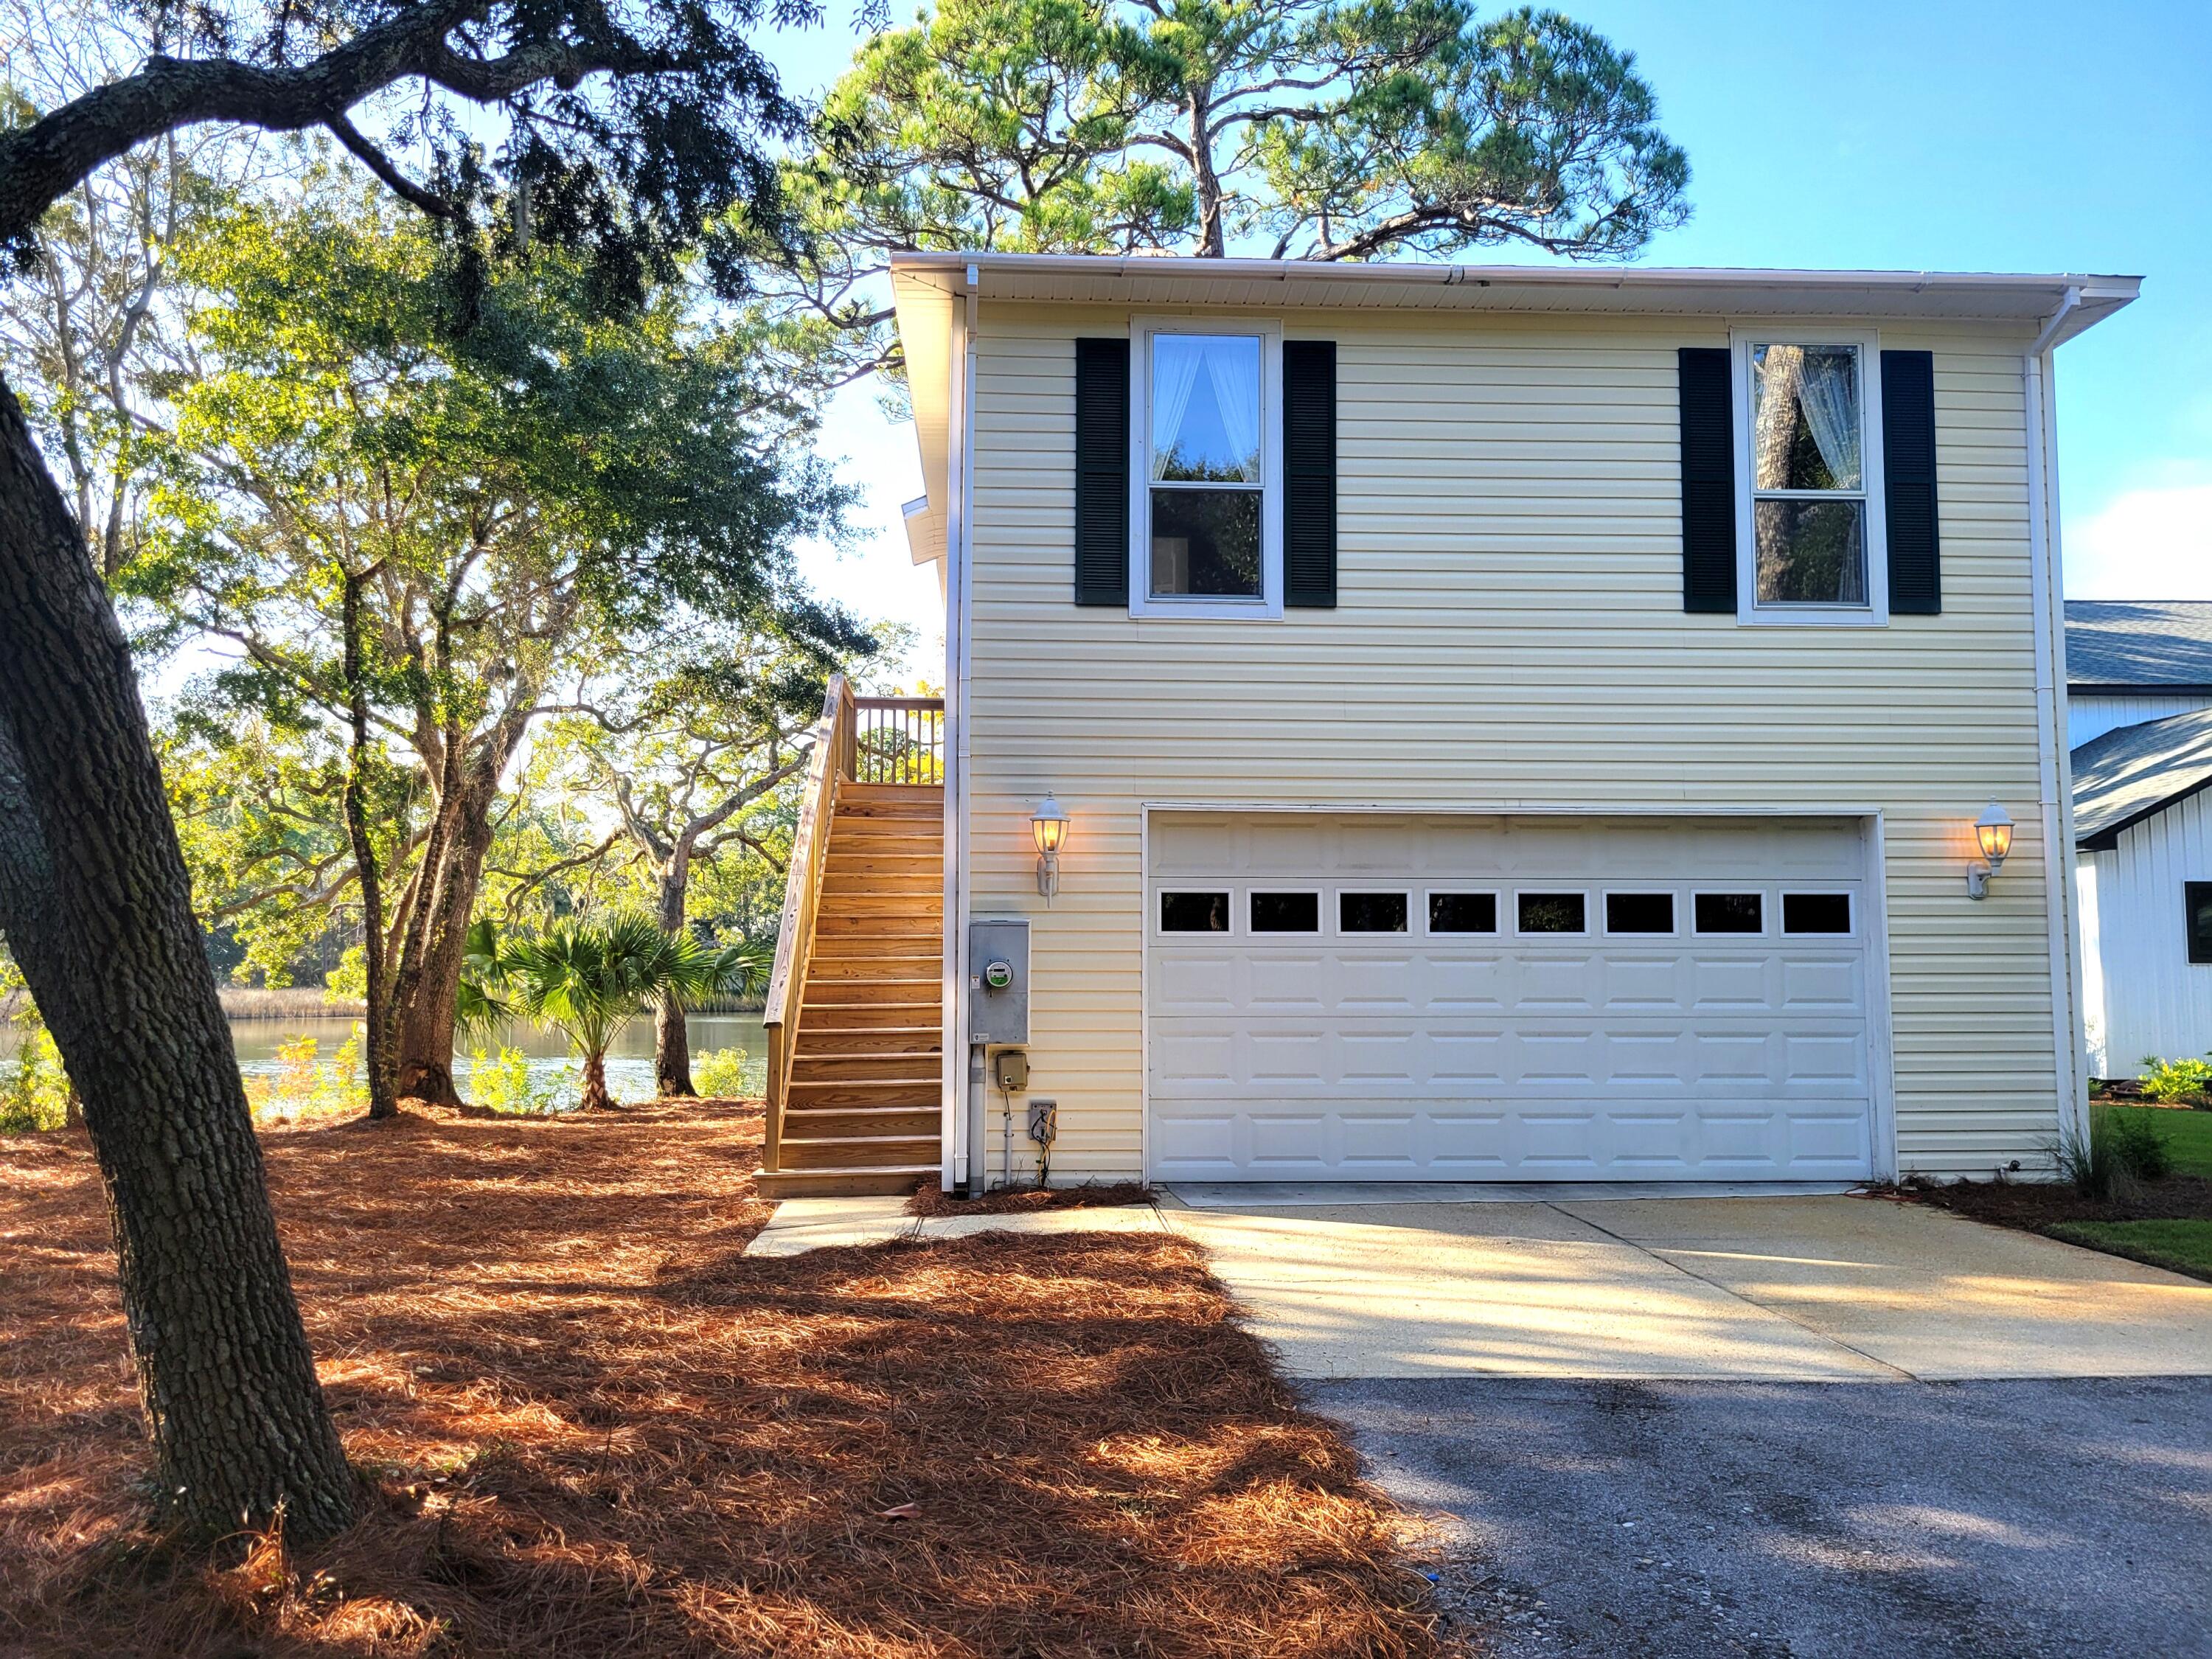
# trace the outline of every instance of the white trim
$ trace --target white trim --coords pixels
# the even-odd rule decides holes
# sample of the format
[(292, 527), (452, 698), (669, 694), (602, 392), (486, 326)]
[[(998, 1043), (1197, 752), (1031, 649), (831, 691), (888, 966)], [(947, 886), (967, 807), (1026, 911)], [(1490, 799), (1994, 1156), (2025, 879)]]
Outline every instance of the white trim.
[[(1736, 327), (1730, 333), (1732, 422), (1735, 460), (1738, 623), (1763, 626), (1882, 627), (1889, 622), (1879, 337), (1878, 331), (1804, 325), (1779, 320), (1753, 327)], [(1863, 499), (1867, 605), (1757, 603), (1756, 544), (1753, 504), (1755, 493), (1750, 453), (1753, 411), (1750, 356), (1753, 344), (1849, 345), (1859, 353), (1862, 488), (1841, 498)]]
[(2061, 1132), (2087, 1138), (2088, 1054), (2084, 1016), (2087, 996), (2081, 922), (2075, 887), (2076, 856), (2067, 707), (2067, 677), (2057, 670), (2065, 654), (2053, 354), (2067, 317), (2081, 299), (2079, 289), (2070, 289), (2022, 358), (2025, 434), (2027, 453), (2031, 582), (2035, 627), (2035, 672), (2039, 726), (2039, 825), (2045, 840), (2045, 900), (2056, 1091)]
[(967, 951), (967, 894), (971, 889), (968, 841), (969, 769), (968, 707), (973, 598), (973, 424), (977, 294), (972, 283), (954, 317), (949, 341), (954, 385), (951, 411), (949, 484), (953, 498), (947, 518), (946, 649), (944, 751), (944, 938), (940, 1135), (940, 1180), (947, 1191), (959, 1190), (965, 1179), (967, 1155), (967, 1060), (964, 966)]
[[(1146, 916), (1139, 963), (1139, 1161), (1142, 1180), (1152, 1182), (1150, 1095), (1150, 965), (1157, 933), (1150, 921), (1152, 821), (1155, 813), (1216, 813), (1354, 816), (1630, 817), (1734, 819), (1833, 817), (1856, 820), (1868, 853), (1863, 877), (1870, 896), (1863, 919), (1868, 978), (1871, 1164), (1875, 1181), (1896, 1180), (1902, 1166), (1898, 1133), (1884, 811), (1863, 805), (1723, 806), (1695, 811), (1662, 804), (1617, 806), (1595, 810), (1586, 805), (1437, 807), (1433, 802), (1337, 804), (1140, 799), (1139, 803), (1139, 913)], [(1499, 933), (1476, 938), (1513, 937), (1501, 912)], [(1518, 889), (1500, 887), (1501, 911)]]
[(1870, 1071), (1873, 1100), (1873, 1176), (1877, 1180), (1897, 1181), (1902, 1171), (1902, 1153), (1899, 1139), (1887, 873), (1886, 820), (1878, 810), (1862, 817), (1862, 833), (1867, 849), (1865, 886), (1869, 899), (1864, 922), (1869, 978)]
[[(1129, 550), (1129, 614), (1148, 619), (1279, 619), (1284, 612), (1282, 422), (1281, 418), (1283, 325), (1279, 320), (1157, 315), (1131, 319)], [(1256, 337), (1261, 342), (1261, 591), (1258, 599), (1160, 596), (1150, 593), (1150, 509), (1151, 372), (1152, 337), (1160, 333)]]

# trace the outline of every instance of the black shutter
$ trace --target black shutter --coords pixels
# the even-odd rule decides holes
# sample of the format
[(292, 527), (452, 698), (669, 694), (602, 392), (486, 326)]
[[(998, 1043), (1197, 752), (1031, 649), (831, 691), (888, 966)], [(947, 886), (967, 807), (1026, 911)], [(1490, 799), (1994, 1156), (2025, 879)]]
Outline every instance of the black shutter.
[(1942, 605), (1938, 529), (1932, 352), (1884, 349), (1881, 354), (1883, 457), (1890, 610), (1893, 614), (1940, 615)]
[(1735, 614), (1737, 609), (1736, 521), (1731, 356), (1727, 349), (1682, 348), (1678, 355), (1682, 489), (1683, 607), (1686, 611)]
[(1127, 338), (1077, 338), (1076, 343), (1075, 602), (1079, 605), (1128, 606), (1130, 403), (1130, 344)]
[(1283, 347), (1285, 605), (1291, 608), (1334, 608), (1336, 603), (1337, 524), (1336, 487), (1336, 345), (1333, 341), (1285, 341)]

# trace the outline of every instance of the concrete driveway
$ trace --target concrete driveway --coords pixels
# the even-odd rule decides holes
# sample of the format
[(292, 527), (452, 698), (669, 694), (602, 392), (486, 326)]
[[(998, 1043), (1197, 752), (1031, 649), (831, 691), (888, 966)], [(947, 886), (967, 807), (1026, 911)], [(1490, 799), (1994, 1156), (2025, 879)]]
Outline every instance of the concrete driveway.
[(1443, 1604), (1500, 1659), (2045, 1659), (2093, 1655), (2212, 1656), (2212, 1285), (1914, 1206), (1835, 1196), (1162, 1210), (1164, 1223), (1196, 1238), (1319, 1410), (1346, 1424), (1379, 1484), (1437, 1527)]
[(1163, 1207), (1162, 1221), (1206, 1246), (1214, 1268), (1296, 1377), (1316, 1379), (1453, 1376), (1801, 1382), (2212, 1375), (2212, 1285), (2030, 1235), (1986, 1226), (1925, 1207), (1845, 1196), (1211, 1208)]

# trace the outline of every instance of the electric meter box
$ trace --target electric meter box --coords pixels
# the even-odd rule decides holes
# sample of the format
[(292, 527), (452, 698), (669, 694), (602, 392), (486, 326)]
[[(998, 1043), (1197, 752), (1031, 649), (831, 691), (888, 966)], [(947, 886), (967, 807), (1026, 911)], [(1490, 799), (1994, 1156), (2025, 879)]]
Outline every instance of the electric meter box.
[(990, 1045), (1019, 1045), (1029, 1042), (1030, 925), (1026, 919), (969, 921), (968, 934), (968, 994), (969, 1042)]

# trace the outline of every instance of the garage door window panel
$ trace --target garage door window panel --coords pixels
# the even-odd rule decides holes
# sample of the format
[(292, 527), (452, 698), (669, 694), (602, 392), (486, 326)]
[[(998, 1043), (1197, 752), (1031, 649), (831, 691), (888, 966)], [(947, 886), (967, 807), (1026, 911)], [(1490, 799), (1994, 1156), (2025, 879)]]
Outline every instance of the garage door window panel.
[(1693, 898), (1694, 930), (1700, 935), (1758, 935), (1764, 932), (1764, 896), (1757, 892), (1699, 892)]
[(1849, 894), (1789, 892), (1783, 896), (1783, 933), (1791, 935), (1849, 935), (1852, 931), (1851, 902)]
[(1427, 897), (1429, 932), (1433, 934), (1495, 934), (1498, 930), (1497, 894), (1491, 892), (1431, 892)]
[(1347, 934), (1401, 934), (1408, 932), (1409, 897), (1405, 892), (1346, 891), (1339, 894), (1339, 931)]
[(1606, 930), (1610, 934), (1654, 935), (1673, 934), (1674, 928), (1674, 900), (1672, 892), (1608, 892), (1605, 896)]
[(1168, 933), (1225, 933), (1229, 932), (1230, 895), (1225, 891), (1170, 890), (1162, 892), (1160, 908), (1160, 931)]
[(1573, 891), (1524, 891), (1516, 895), (1516, 928), (1522, 934), (1581, 934), (1587, 932), (1586, 895)]
[(1316, 891), (1255, 890), (1249, 895), (1249, 925), (1254, 934), (1315, 934), (1320, 931), (1320, 894)]

